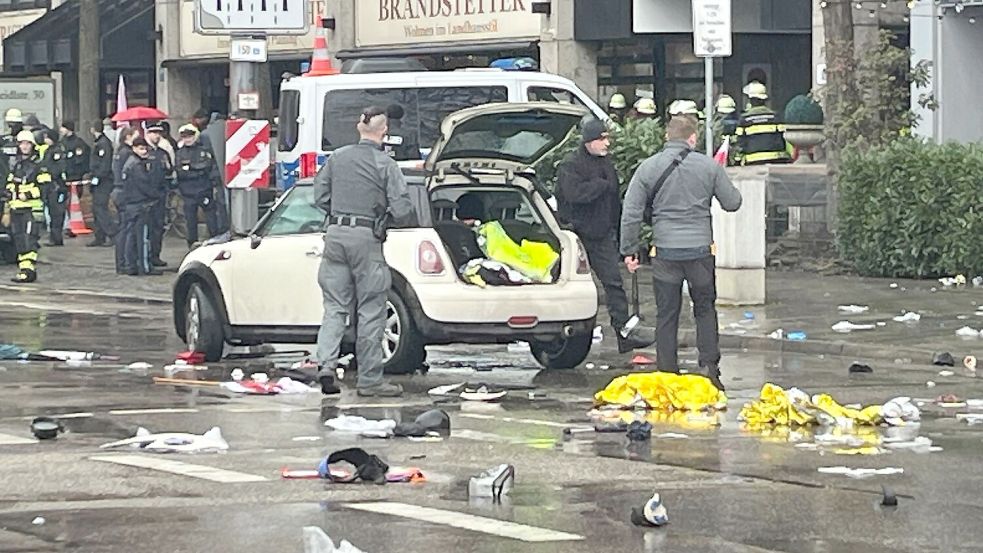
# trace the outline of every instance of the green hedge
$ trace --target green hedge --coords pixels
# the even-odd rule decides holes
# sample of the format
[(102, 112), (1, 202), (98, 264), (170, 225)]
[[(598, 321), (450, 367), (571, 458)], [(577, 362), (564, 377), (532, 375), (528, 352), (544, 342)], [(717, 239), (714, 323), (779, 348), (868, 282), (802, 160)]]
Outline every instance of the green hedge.
[(972, 276), (983, 274), (983, 144), (930, 144), (914, 138), (903, 138), (883, 148), (844, 153), (839, 176), (838, 246), (842, 258), (863, 275), (891, 277), (935, 277), (958, 274)]

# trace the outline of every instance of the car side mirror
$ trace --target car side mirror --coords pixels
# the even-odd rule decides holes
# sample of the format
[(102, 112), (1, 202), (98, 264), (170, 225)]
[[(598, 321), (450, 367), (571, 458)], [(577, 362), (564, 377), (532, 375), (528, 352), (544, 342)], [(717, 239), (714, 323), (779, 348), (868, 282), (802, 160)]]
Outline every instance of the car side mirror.
[(254, 250), (258, 248), (262, 241), (262, 237), (257, 234), (250, 234), (250, 247)]

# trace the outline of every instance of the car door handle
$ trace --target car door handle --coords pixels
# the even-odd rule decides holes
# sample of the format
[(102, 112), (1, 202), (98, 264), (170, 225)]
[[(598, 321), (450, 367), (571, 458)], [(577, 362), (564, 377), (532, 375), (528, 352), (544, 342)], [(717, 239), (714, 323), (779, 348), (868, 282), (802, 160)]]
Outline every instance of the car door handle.
[(313, 248), (305, 252), (305, 256), (310, 257), (321, 257), (323, 251), (317, 248)]

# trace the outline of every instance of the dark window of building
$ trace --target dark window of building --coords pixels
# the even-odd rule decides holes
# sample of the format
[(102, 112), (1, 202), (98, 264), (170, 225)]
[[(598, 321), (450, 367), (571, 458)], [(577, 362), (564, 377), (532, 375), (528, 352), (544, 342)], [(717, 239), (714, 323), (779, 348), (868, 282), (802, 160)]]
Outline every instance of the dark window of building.
[(292, 90), (283, 90), (280, 95), (280, 100), (278, 126), (279, 151), (292, 151), (297, 144), (299, 136), (299, 126), (298, 121), (300, 105), (300, 91)]
[(414, 143), (425, 149), (430, 148), (438, 137), (440, 124), (447, 115), (459, 110), (487, 103), (508, 101), (507, 89), (503, 86), (487, 87), (449, 87), (431, 88), (338, 90), (330, 91), (325, 95), (323, 116), (322, 149), (329, 150), (357, 142), (358, 136), (356, 125), (360, 113), (368, 106), (378, 106), (388, 109), (395, 105), (401, 106), (404, 116), (399, 120), (390, 122), (391, 134), (399, 133), (405, 143)]

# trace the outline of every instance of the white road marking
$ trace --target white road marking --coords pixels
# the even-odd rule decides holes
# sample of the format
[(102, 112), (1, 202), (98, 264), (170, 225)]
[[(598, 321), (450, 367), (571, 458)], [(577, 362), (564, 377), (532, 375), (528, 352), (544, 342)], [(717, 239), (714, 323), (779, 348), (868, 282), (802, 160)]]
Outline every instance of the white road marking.
[(512, 440), (496, 434), (466, 429), (455, 429), (451, 431), (451, 438), (459, 438), (469, 440), (502, 443), (511, 443)]
[[(78, 412), (74, 413), (60, 414), (56, 414), (44, 415), (51, 418), (58, 419), (69, 419), (86, 418), (90, 418), (94, 416), (94, 414), (90, 412)], [(33, 420), (37, 416), (30, 416), (20, 417), (21, 420)]]
[(38, 441), (34, 439), (30, 438), (25, 438), (17, 436), (5, 434), (0, 434), (0, 445), (25, 445), (38, 443)]
[(396, 502), (379, 502), (375, 503), (353, 503), (343, 504), (346, 508), (394, 516), (432, 523), (528, 542), (578, 541), (585, 540), (583, 536), (505, 521), (446, 510), (437, 509)]
[(262, 482), (267, 481), (267, 478), (261, 476), (205, 466), (181, 462), (163, 458), (124, 454), (125, 455), (102, 455), (89, 457), (90, 460), (105, 462), (140, 468), (144, 468), (221, 483), (239, 483)]
[(157, 414), (199, 413), (199, 409), (189, 408), (149, 408), (147, 409), (129, 409), (111, 410), (107, 412), (111, 415), (134, 415)]

